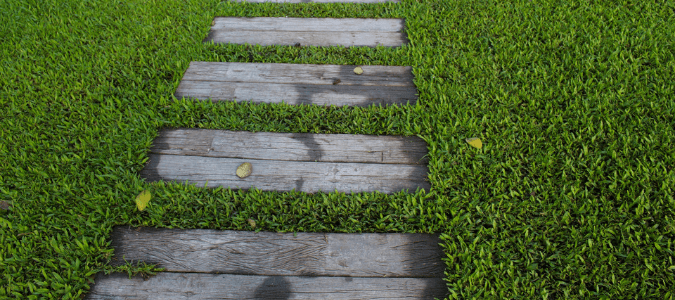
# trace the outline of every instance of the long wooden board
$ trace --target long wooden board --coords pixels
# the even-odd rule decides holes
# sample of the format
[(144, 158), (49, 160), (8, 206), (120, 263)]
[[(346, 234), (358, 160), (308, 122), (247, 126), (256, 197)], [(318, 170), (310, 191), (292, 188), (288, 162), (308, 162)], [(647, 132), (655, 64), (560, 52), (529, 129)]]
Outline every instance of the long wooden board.
[[(220, 186), (237, 189), (248, 189), (254, 187), (261, 190), (277, 191), (328, 192), (372, 192), (393, 193), (405, 190), (414, 191), (419, 188), (429, 190), (430, 186), (426, 179), (428, 169), (423, 158), (426, 145), (421, 139), (384, 136), (307, 134), (231, 132), (226, 131), (177, 129), (163, 132), (151, 150), (148, 163), (140, 175), (150, 181), (174, 181), (210, 187)], [(246, 162), (251, 163), (254, 169), (249, 177), (239, 178), (236, 174), (237, 167)]]
[(222, 274), (178, 273), (166, 273), (160, 273), (145, 280), (139, 275), (129, 279), (128, 275), (123, 273), (115, 273), (108, 275), (99, 274), (86, 299), (99, 300), (135, 299), (162, 300), (185, 299), (274, 299), (280, 300), (293, 299), (305, 299), (309, 300), (326, 299), (334, 300), (371, 299), (387, 300), (398, 299), (425, 299), (444, 298), (449, 291), (441, 278), (372, 278), (328, 277), (266, 276), (257, 276)]
[(275, 18), (263, 17), (253, 18), (231, 17), (215, 17), (211, 30), (205, 41), (212, 41), (216, 43), (250, 44), (255, 45), (294, 45), (299, 44), (303, 46), (367, 46), (374, 47), (378, 45), (392, 47), (402, 46), (407, 43), (407, 38), (403, 32), (404, 21), (400, 19), (366, 19), (348, 18), (344, 19), (322, 18)]
[(426, 164), (427, 144), (419, 137), (377, 136), (341, 134), (277, 133), (263, 132), (240, 132), (221, 130), (195, 129), (179, 129), (162, 129), (153, 143), (151, 153), (173, 155), (185, 155), (211, 157), (222, 157), (248, 159), (319, 162), (341, 162), (395, 164)]
[(361, 66), (364, 72), (361, 76), (354, 73), (355, 66), (342, 65), (283, 64), (261, 63), (199, 62), (191, 62), (180, 83), (175, 94), (178, 99), (184, 97), (204, 100), (221, 101), (225, 100), (238, 101), (251, 101), (261, 103), (278, 103), (282, 102), (295, 105), (299, 104), (367, 106), (375, 104), (414, 104), (417, 100), (417, 91), (413, 81), (412, 67), (398, 66)]
[(192, 272), (264, 275), (378, 277), (443, 277), (445, 266), (439, 238), (435, 235), (425, 234), (374, 233), (354, 234), (332, 233), (283, 233), (240, 231), (226, 231), (199, 229), (160, 229), (148, 227), (141, 227), (134, 229), (124, 226), (115, 226), (112, 236), (112, 245), (115, 250), (113, 265), (123, 264), (127, 261), (152, 263), (172, 272)]

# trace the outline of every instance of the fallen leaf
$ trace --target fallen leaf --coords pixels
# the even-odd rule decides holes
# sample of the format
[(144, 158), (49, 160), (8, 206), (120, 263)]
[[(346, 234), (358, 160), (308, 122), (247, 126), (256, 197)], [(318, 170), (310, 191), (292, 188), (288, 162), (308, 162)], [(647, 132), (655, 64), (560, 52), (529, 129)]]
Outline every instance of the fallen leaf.
[(13, 205), (6, 201), (0, 201), (0, 210), (7, 210)]
[(480, 139), (481, 138), (469, 138), (465, 140), (467, 141), (466, 142), (473, 147), (480, 149), (482, 148), (482, 143)]
[(139, 211), (143, 211), (147, 206), (151, 198), (151, 194), (147, 190), (144, 190), (136, 197), (135, 201), (137, 205), (137, 207)]
[(252, 166), (250, 163), (246, 162), (245, 162), (238, 167), (236, 171), (236, 175), (241, 178), (243, 178), (247, 177), (251, 174), (252, 170)]
[(250, 226), (251, 226), (254, 230), (256, 226), (256, 222), (252, 219), (247, 219), (248, 222)]
[(363, 73), (363, 69), (361, 67), (357, 67), (354, 69), (354, 73), (358, 75), (364, 74)]

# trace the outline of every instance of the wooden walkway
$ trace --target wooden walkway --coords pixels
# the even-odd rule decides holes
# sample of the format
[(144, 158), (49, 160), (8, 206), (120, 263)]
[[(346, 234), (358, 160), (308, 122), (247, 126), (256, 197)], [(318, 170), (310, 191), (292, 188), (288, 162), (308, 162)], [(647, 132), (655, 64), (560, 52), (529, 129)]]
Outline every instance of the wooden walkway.
[(443, 255), (437, 235), (418, 234), (270, 233), (266, 232), (137, 228), (116, 226), (112, 236), (116, 260), (113, 265), (123, 264), (122, 256), (128, 261), (157, 264), (167, 270), (146, 280), (139, 276), (130, 280), (126, 274), (99, 275), (86, 299), (426, 299), (443, 298), (448, 293), (443, 280), (444, 264), (441, 259)]
[[(443, 299), (448, 293), (444, 280), (444, 255), (437, 235), (417, 234), (272, 233), (268, 232), (135, 228), (118, 226), (113, 229), (114, 265), (143, 262), (165, 268), (163, 272), (149, 278), (137, 276), (130, 279), (127, 274), (98, 274), (86, 299)], [(373, 192), (393, 193), (406, 190), (431, 189), (427, 179), (426, 142), (416, 137), (372, 136), (363, 135), (247, 132), (194, 129), (164, 129), (153, 144), (148, 163), (140, 175), (148, 181), (163, 180), (242, 189), (255, 188), (272, 191), (333, 192)], [(191, 62), (174, 96), (199, 100), (349, 106), (413, 104), (418, 100), (410, 66), (362, 66), (356, 71), (356, 66)], [(206, 41), (219, 43), (308, 46), (381, 46), (396, 47), (408, 44), (402, 19), (226, 18), (216, 17)], [(250, 2), (341, 2), (376, 3), (384, 0), (254, 0)], [(250, 172), (242, 176), (238, 169), (244, 165), (250, 166)]]

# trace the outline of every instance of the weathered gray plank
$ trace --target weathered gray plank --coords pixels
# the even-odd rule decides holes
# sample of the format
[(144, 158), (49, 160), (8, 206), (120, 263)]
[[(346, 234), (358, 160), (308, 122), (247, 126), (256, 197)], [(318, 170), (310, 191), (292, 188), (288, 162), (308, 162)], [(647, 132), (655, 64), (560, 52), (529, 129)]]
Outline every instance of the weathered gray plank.
[(123, 273), (115, 273), (108, 275), (99, 274), (86, 299), (103, 299), (107, 300), (126, 299), (156, 299), (161, 300), (172, 299), (276, 299), (280, 300), (295, 299), (329, 299), (333, 300), (372, 299), (390, 300), (395, 299), (432, 299), (445, 297), (448, 290), (441, 278), (376, 278), (320, 277), (272, 276), (257, 276), (222, 274), (176, 273), (163, 272), (144, 280), (140, 275), (129, 279), (128, 275)]
[(442, 260), (443, 254), (437, 235), (426, 234), (376, 233), (353, 234), (337, 233), (285, 233), (238, 231), (226, 231), (202, 229), (161, 229), (149, 227), (140, 227), (136, 229), (126, 226), (115, 226), (112, 235), (112, 245), (115, 250), (113, 265), (124, 264), (123, 258), (131, 262), (143, 262), (155, 264), (172, 272), (193, 272), (262, 275), (384, 277), (443, 277), (445, 265)]
[(335, 80), (340, 79), (339, 86), (346, 85), (369, 86), (397, 86), (414, 87), (412, 69), (408, 66), (387, 66), (371, 65), (361, 66), (364, 72), (361, 76), (354, 73), (355, 65), (329, 65), (307, 64), (263, 63), (208, 62), (191, 62), (188, 69), (183, 76), (183, 80), (190, 81), (231, 82), (297, 84), (308, 85), (335, 85)]
[(426, 164), (427, 145), (420, 137), (378, 136), (341, 134), (280, 133), (215, 130), (199, 129), (165, 129), (160, 131), (151, 148), (151, 153), (162, 154), (236, 158), (247, 159), (292, 161), (327, 162), (376, 163), (385, 164)]
[[(162, 180), (167, 181), (187, 182), (198, 186), (215, 187), (221, 186), (236, 189), (248, 189), (253, 187), (266, 191), (289, 191), (293, 190), (310, 193), (319, 192), (337, 192), (353, 193), (378, 191), (384, 193), (392, 193), (408, 190), (412, 192), (420, 188), (428, 191), (430, 187), (429, 183), (425, 181), (428, 171), (426, 165), (347, 163), (309, 162), (220, 158), (211, 157), (150, 154), (148, 165), (141, 172), (141, 176), (150, 181)], [(251, 175), (245, 178), (236, 177), (236, 167), (247, 161), (253, 165), (253, 171)]]
[(175, 94), (178, 99), (184, 97), (205, 100), (214, 100), (249, 101), (267, 103), (307, 104), (344, 106), (345, 105), (368, 106), (375, 104), (414, 104), (417, 100), (417, 91), (413, 82), (411, 67), (399, 66), (361, 66), (365, 74), (357, 75), (352, 71), (357, 66), (250, 63), (204, 62), (191, 62)]
[(404, 27), (404, 20), (400, 19), (376, 19), (354, 18), (292, 18), (270, 17), (256, 17), (252, 18), (242, 17), (215, 17), (211, 29), (214, 30), (226, 30), (237, 31), (241, 30), (260, 31), (317, 32), (329, 32), (333, 31), (342, 32), (401, 32)]
[(395, 47), (407, 44), (408, 40), (403, 31), (403, 20), (397, 19), (341, 19), (319, 18), (247, 18), (221, 17), (215, 19), (211, 30), (205, 42), (260, 45), (264, 46), (273, 45), (294, 45), (299, 44), (305, 46), (365, 46), (374, 47), (378, 45), (391, 47)]
[(275, 3), (380, 3), (389, 2), (398, 3), (400, 0), (234, 0), (237, 2), (243, 2), (245, 1), (251, 3), (268, 3), (266, 2)]
[(416, 89), (408, 87), (389, 86), (385, 87), (371, 86), (327, 85), (307, 85), (271, 84), (228, 82), (188, 81), (183, 80), (180, 84), (175, 97), (180, 98), (184, 97), (202, 100), (212, 100), (217, 101), (228, 100), (240, 102), (269, 103), (284, 103), (292, 105), (298, 105), (303, 104), (347, 106), (358, 106), (365, 107), (373, 105), (414, 104), (417, 100)]
[(302, 32), (298, 31), (289, 32), (283, 31), (250, 31), (246, 30), (236, 31), (231, 31), (219, 30), (210, 32), (207, 41), (212, 41), (216, 43), (246, 44), (263, 46), (282, 45), (321, 46), (325, 47), (332, 46), (366, 46), (373, 47), (377, 46), (394, 47), (400, 46), (406, 43), (407, 41), (402, 33), (386, 32), (314, 32), (306, 31)]

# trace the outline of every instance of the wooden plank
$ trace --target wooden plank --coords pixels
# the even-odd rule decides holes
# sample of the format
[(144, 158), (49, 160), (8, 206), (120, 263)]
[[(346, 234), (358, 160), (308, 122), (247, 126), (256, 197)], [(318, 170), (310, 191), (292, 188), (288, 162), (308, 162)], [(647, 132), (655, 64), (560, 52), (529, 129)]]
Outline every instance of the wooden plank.
[(384, 164), (426, 164), (427, 144), (420, 137), (378, 136), (342, 134), (280, 133), (234, 131), (199, 129), (165, 129), (160, 131), (151, 148), (151, 153), (159, 154), (182, 155), (267, 160), (326, 162), (377, 163)]
[(262, 103), (277, 103), (300, 104), (369, 106), (375, 104), (389, 105), (394, 104), (415, 104), (418, 98), (410, 66), (361, 66), (365, 73), (357, 76), (353, 71), (356, 66), (249, 63), (203, 62), (191, 62), (175, 94), (178, 99), (183, 97), (203, 100), (224, 101), (250, 101)]
[(116, 273), (105, 275), (99, 273), (90, 292), (86, 295), (86, 299), (114, 300), (119, 299), (155, 299), (159, 300), (174, 299), (310, 299), (329, 299), (333, 300), (372, 299), (390, 300), (395, 299), (425, 299), (444, 298), (449, 291), (441, 278), (376, 278), (320, 277), (272, 276), (257, 276), (222, 274), (176, 273), (162, 272), (145, 280), (139, 275), (130, 279), (126, 273)]
[(206, 62), (191, 62), (188, 69), (183, 76), (183, 80), (190, 81), (233, 82), (262, 83), (272, 83), (302, 85), (335, 85), (335, 80), (340, 79), (338, 86), (350, 85), (365, 86), (395, 86), (414, 87), (412, 69), (408, 66), (387, 66), (371, 65), (361, 66), (364, 74), (360, 75), (354, 74), (355, 65), (329, 65), (307, 64), (263, 63)]
[(397, 47), (408, 43), (406, 35), (402, 32), (403, 26), (403, 20), (399, 19), (341, 19), (319, 18), (246, 18), (222, 17), (214, 19), (214, 25), (204, 42), (260, 45), (264, 46), (275, 45), (328, 46), (365, 46), (374, 47), (379, 45), (389, 47)]
[(222, 30), (237, 31), (241, 30), (254, 31), (275, 31), (298, 32), (330, 32), (334, 31), (341, 32), (401, 32), (404, 28), (404, 20), (400, 19), (375, 19), (353, 18), (304, 18), (256, 17), (252, 18), (242, 17), (215, 17), (211, 29), (217, 31)]
[[(249, 189), (253, 187), (265, 191), (298, 191), (312, 193), (321, 191), (326, 192), (338, 192), (353, 193), (378, 191), (382, 193), (394, 193), (406, 190), (413, 192), (419, 188), (429, 191), (431, 187), (425, 179), (429, 169), (424, 165), (348, 163), (310, 162), (245, 159), (149, 154), (149, 164), (141, 172), (141, 176), (150, 181), (174, 181), (208, 187), (225, 187), (235, 189)], [(236, 176), (236, 168), (244, 162), (252, 163), (253, 169), (252, 174), (244, 179)]]
[(375, 233), (354, 234), (336, 233), (284, 233), (241, 231), (225, 231), (205, 229), (161, 229), (149, 227), (140, 227), (136, 229), (126, 226), (115, 226), (112, 235), (112, 245), (115, 250), (113, 265), (125, 264), (123, 258), (133, 263), (141, 261), (153, 264), (172, 272), (230, 273), (230, 274), (304, 276), (341, 276), (364, 277), (443, 277), (445, 265), (442, 260), (443, 254), (438, 236), (429, 234)]
[(229, 31), (222, 30), (210, 32), (208, 37), (205, 41), (212, 41), (216, 43), (244, 44), (265, 46), (280, 45), (321, 46), (319, 47), (340, 46), (344, 46), (348, 47), (357, 46), (366, 46), (373, 47), (377, 46), (396, 47), (408, 43), (402, 33), (384, 32), (311, 32), (307, 31), (303, 32), (296, 31), (292, 32), (278, 31), (249, 31), (245, 30), (237, 31)]
[(416, 103), (417, 97), (415, 88), (392, 86), (387, 87), (369, 86), (327, 85), (302, 85), (245, 83), (233, 82), (181, 81), (176, 94), (177, 98), (191, 98), (201, 100), (246, 102), (251, 101), (255, 103), (284, 103), (292, 105), (318, 105), (355, 106), (365, 107), (373, 105), (412, 104)]

